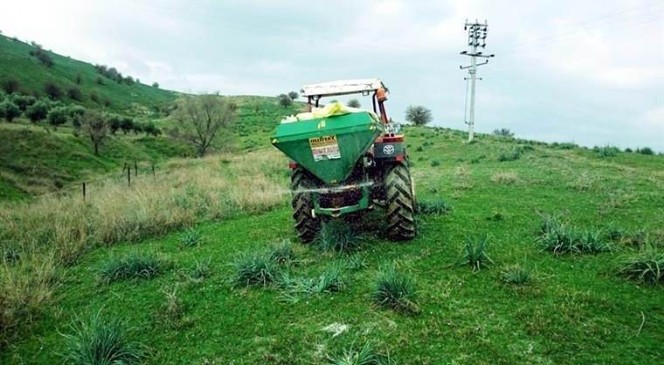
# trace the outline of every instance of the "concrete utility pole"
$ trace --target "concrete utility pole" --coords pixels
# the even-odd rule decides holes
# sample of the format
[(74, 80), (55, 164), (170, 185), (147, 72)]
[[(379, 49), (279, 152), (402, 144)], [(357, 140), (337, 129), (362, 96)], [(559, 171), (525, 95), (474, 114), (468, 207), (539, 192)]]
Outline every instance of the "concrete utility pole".
[[(494, 57), (494, 54), (487, 55), (483, 55), (482, 52), (478, 52), (478, 47), (485, 48), (488, 31), (488, 25), (485, 19), (484, 24), (479, 24), (477, 20), (473, 23), (469, 23), (467, 20), (463, 29), (468, 31), (468, 46), (470, 47), (469, 51), (463, 51), (459, 54), (471, 57), (471, 64), (468, 66), (460, 66), (460, 69), (468, 69), (468, 77), (465, 79), (470, 81), (470, 108), (468, 120), (463, 121), (469, 126), (469, 135), (468, 142), (472, 142), (474, 135), (474, 117), (475, 95), (475, 84), (477, 71), (477, 67), (487, 64), (488, 60), (481, 63), (477, 63), (477, 57), (484, 58)], [(467, 93), (465, 98), (468, 98)]]

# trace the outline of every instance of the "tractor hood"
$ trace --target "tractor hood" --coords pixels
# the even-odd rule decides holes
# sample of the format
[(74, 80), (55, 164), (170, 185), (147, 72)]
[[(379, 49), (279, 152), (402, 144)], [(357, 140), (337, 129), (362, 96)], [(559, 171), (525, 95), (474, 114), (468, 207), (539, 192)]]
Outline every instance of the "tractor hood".
[(330, 115), (317, 118), (315, 113), (302, 120), (291, 118), (284, 120), (277, 128), (272, 138), (272, 144), (294, 161), (327, 184), (331, 185), (340, 183), (349, 176), (358, 160), (371, 146), (383, 130), (383, 126), (375, 114), (367, 111), (353, 111), (338, 115)]

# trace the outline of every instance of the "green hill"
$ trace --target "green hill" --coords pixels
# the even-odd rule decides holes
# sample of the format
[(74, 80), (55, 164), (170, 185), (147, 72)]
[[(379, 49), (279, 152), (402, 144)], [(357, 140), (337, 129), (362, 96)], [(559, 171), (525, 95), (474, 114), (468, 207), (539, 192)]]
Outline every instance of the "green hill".
[[(35, 46), (15, 39), (0, 35), (0, 85), (4, 89), (8, 87), (6, 83), (13, 83), (12, 88), (22, 93), (37, 96), (47, 96), (46, 88), (48, 84), (54, 85), (60, 89), (63, 94), (62, 100), (79, 104), (89, 107), (102, 107), (125, 114), (136, 115), (150, 113), (158, 111), (176, 98), (177, 93), (146, 85), (139, 82), (125, 83), (119, 83), (104, 76), (91, 64), (60, 55), (50, 51), (42, 50), (52, 62), (52, 66), (47, 66), (36, 57), (31, 55), (39, 49)], [(75, 99), (68, 95), (70, 90), (78, 90), (80, 94), (80, 98)]]

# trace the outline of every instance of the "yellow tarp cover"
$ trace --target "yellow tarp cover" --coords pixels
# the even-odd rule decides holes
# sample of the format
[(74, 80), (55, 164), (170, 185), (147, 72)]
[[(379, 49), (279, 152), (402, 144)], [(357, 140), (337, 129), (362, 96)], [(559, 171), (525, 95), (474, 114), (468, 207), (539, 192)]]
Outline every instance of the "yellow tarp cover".
[(358, 108), (349, 107), (339, 102), (333, 102), (321, 108), (313, 108), (312, 112), (307, 112), (299, 113), (295, 116), (292, 115), (283, 119), (280, 123), (287, 123), (315, 119), (324, 118), (343, 115), (353, 113), (368, 112), (377, 119), (379, 118), (373, 112)]

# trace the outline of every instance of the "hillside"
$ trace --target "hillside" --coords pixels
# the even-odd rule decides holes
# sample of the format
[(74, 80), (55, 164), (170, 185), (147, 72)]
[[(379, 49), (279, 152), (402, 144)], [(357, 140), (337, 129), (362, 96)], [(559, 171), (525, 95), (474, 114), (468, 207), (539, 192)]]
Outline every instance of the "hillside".
[[(135, 82), (130, 85), (126, 83), (119, 83), (101, 75), (91, 64), (60, 55), (50, 51), (42, 50), (51, 59), (53, 64), (49, 67), (30, 54), (36, 51), (38, 47), (0, 35), (0, 84), (4, 90), (10, 79), (16, 82), (15, 88), (23, 94), (38, 96), (46, 96), (45, 86), (49, 83), (58, 87), (63, 93), (63, 100), (76, 103), (88, 107), (104, 107), (112, 111), (120, 111), (125, 114), (136, 115), (150, 115), (158, 112), (167, 104), (175, 100), (177, 93)], [(69, 90), (79, 90), (80, 98), (73, 99), (69, 94)]]
[[(627, 261), (650, 255), (662, 263), (664, 215), (664, 157), (579, 148), (566, 144), (551, 145), (502, 137), (480, 135), (476, 143), (466, 144), (462, 132), (436, 128), (406, 127), (407, 139), (422, 212), (418, 215), (419, 235), (413, 242), (397, 244), (384, 240), (384, 217), (379, 209), (363, 220), (355, 219), (350, 239), (360, 247), (347, 255), (297, 243), (292, 226), (286, 159), (259, 137), (264, 127), (238, 126), (253, 151), (198, 159), (170, 161), (155, 179), (144, 179), (128, 190), (122, 182), (111, 179), (85, 203), (77, 196), (49, 197), (0, 211), (1, 242), (6, 264), (0, 267), (0, 303), (5, 302), (4, 325), (15, 335), (0, 355), (3, 363), (59, 363), (84, 327), (81, 323), (125, 323), (120, 339), (143, 345), (148, 364), (260, 364), (324, 364), (367, 342), (399, 364), (554, 364), (603, 363), (630, 364), (658, 364), (664, 355), (661, 345), (664, 325), (662, 279), (653, 283), (633, 281), (618, 274)], [(389, 264), (415, 281), (417, 315), (381, 308), (372, 302), (377, 278)], [(281, 259), (265, 267), (280, 280), (246, 287), (233, 282), (248, 266), (241, 265), (264, 252)], [(487, 239), (484, 264), (476, 271), (463, 260), (466, 240)], [(568, 252), (553, 252), (544, 233), (584, 240), (586, 247)], [(147, 274), (132, 279), (115, 270), (128, 262), (148, 267)], [(310, 285), (335, 275), (341, 284), (315, 293)], [(273, 246), (289, 239), (291, 246)]]

